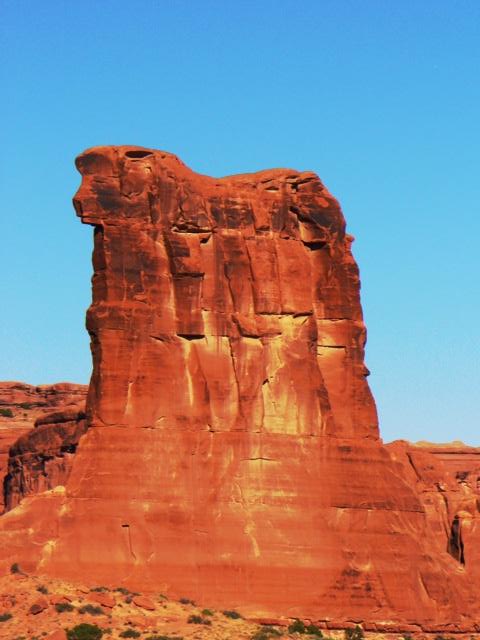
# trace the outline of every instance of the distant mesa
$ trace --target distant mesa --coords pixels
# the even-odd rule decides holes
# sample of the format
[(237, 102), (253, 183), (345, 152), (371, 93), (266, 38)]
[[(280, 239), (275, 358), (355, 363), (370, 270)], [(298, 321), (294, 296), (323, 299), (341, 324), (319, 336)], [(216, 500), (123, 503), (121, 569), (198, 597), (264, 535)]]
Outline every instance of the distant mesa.
[[(283, 168), (217, 179), (194, 173), (171, 153), (127, 146), (90, 148), (76, 160), (83, 181), (73, 201), (78, 217), (94, 227), (92, 303), (86, 315), (94, 363), (86, 407), (45, 420), (11, 447), (6, 485), (7, 512), (0, 518), (0, 567), (18, 563), (30, 571), (69, 580), (184, 596), (210, 607), (239, 610), (246, 616), (307, 618), (328, 629), (356, 622), (373, 631), (479, 632), (480, 545), (478, 516), (480, 468), (477, 449), (460, 446), (413, 445), (399, 440), (384, 447), (379, 435), (375, 404), (368, 385), (364, 354), (366, 335), (360, 303), (360, 280), (340, 206), (315, 174)], [(34, 475), (42, 463), (42, 481)]]

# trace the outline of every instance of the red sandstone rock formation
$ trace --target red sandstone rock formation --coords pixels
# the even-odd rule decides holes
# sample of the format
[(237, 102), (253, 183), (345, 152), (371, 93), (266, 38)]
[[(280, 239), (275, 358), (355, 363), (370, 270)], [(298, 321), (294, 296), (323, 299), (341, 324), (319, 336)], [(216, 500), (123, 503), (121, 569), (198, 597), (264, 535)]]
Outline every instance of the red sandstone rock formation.
[(60, 485), (65, 485), (69, 476), (73, 460), (80, 437), (84, 434), (87, 428), (85, 411), (74, 408), (66, 411), (46, 415), (35, 422), (35, 428), (18, 439), (10, 448), (8, 464), (8, 473), (4, 480), (5, 510), (13, 509), (25, 496), (52, 489)]
[[(0, 386), (0, 514), (4, 509), (4, 494), (2, 490), (4, 479), (7, 472), (9, 451), (10, 447), (20, 438), (32, 430), (36, 420), (41, 421), (46, 415), (66, 409), (78, 411), (79, 404), (84, 409), (87, 387), (88, 386), (68, 383), (60, 383), (52, 385), (33, 386), (20, 382), (1, 381)], [(46, 471), (43, 467), (42, 474)]]
[[(65, 493), (56, 491), (28, 497), (0, 520), (3, 565), (14, 562), (67, 578), (166, 591), (215, 606), (236, 607), (255, 615), (307, 616), (329, 626), (362, 621), (371, 629), (449, 629), (473, 629), (478, 609), (478, 572), (442, 544), (433, 521), (442, 511), (427, 508), (429, 496), (420, 492), (403, 451), (393, 460), (379, 439), (375, 406), (367, 384), (363, 353), (365, 334), (359, 298), (359, 279), (339, 205), (314, 174), (284, 169), (218, 179), (196, 175), (171, 154), (134, 147), (103, 147), (87, 151), (76, 160), (83, 181), (74, 203), (81, 220), (95, 227), (93, 301), (87, 316), (94, 366), (88, 401), (89, 430), (80, 441)], [(471, 539), (478, 539), (478, 524), (472, 518)]]
[(426, 513), (429, 539), (434, 543), (440, 553), (446, 551), (462, 565), (468, 567), (470, 579), (477, 585), (480, 577), (479, 569), (480, 559), (479, 543), (480, 517), (480, 449), (466, 446), (461, 443), (452, 443), (448, 445), (436, 445), (429, 443), (419, 443), (415, 445), (404, 441), (396, 441), (387, 445), (393, 461), (401, 463), (405, 478), (419, 497)]

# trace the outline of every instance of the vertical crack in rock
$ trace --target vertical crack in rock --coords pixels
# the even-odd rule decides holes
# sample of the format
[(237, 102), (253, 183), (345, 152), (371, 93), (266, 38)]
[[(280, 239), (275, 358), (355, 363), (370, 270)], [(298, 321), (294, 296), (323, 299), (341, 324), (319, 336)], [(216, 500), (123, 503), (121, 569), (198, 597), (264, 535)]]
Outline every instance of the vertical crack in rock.
[(451, 556), (463, 565), (465, 565), (464, 546), (463, 539), (462, 541), (461, 522), (460, 518), (457, 514), (453, 519), (451, 526), (450, 532), (450, 536), (448, 542), (448, 547), (447, 549)]

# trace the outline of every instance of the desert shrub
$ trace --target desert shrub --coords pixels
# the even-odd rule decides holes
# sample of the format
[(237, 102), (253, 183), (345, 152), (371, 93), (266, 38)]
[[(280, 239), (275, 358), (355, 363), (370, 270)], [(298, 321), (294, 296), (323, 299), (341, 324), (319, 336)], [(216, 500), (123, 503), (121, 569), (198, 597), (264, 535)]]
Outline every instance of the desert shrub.
[(251, 640), (271, 640), (272, 637), (276, 637), (284, 635), (280, 631), (274, 627), (266, 625), (262, 627), (253, 635)]
[(344, 633), (344, 636), (345, 640), (363, 640), (364, 638), (364, 633), (362, 628), (357, 625), (356, 626), (356, 627), (352, 629), (346, 629)]
[(10, 408), (0, 408), (0, 416), (9, 418), (13, 418), (15, 416)]
[(0, 614), (0, 622), (5, 622), (9, 620), (13, 617), (11, 613), (7, 612)]
[(37, 591), (43, 594), (48, 594), (48, 588), (46, 586), (42, 585), (41, 585), (37, 587)]
[(55, 608), (58, 613), (69, 612), (74, 610), (75, 608), (73, 605), (68, 602), (61, 602), (55, 604)]
[(242, 618), (241, 614), (236, 611), (232, 610), (225, 610), (227, 611), (223, 611), (223, 615), (231, 619), (238, 619)]
[(67, 629), (67, 636), (68, 640), (101, 640), (103, 633), (102, 629), (96, 625), (85, 623), (83, 623), (76, 626), (72, 629)]
[(34, 407), (35, 405), (32, 403), (26, 402), (22, 402), (24, 403), (20, 403), (18, 406), (23, 409), (28, 410)]
[(182, 604), (187, 605), (195, 605), (195, 603), (194, 601), (187, 598), (180, 598), (179, 602)]
[(103, 610), (100, 606), (96, 606), (91, 604), (87, 604), (79, 608), (78, 611), (81, 615), (87, 613), (91, 615), (100, 615), (105, 614)]
[(306, 631), (305, 630), (306, 634), (311, 635), (318, 636), (316, 637), (322, 638), (323, 636), (321, 629), (317, 626), (313, 624), (310, 624), (305, 627)]
[(139, 638), (141, 635), (141, 633), (133, 629), (127, 629), (123, 631), (118, 635), (122, 638)]
[(13, 563), (10, 568), (10, 572), (13, 574), (21, 573), (21, 571), (20, 567), (18, 563)]
[(215, 613), (211, 610), (206, 608), (201, 611), (201, 614), (204, 616), (213, 616), (214, 614)]
[(211, 621), (204, 618), (202, 616), (193, 614), (194, 615), (190, 615), (187, 621), (190, 624), (196, 624), (211, 625)]
[(288, 626), (288, 632), (291, 633), (295, 633), (304, 634), (306, 633), (306, 629), (305, 625), (302, 620), (297, 619)]
[(90, 589), (90, 592), (107, 592), (108, 590), (108, 588), (103, 586), (98, 586)]

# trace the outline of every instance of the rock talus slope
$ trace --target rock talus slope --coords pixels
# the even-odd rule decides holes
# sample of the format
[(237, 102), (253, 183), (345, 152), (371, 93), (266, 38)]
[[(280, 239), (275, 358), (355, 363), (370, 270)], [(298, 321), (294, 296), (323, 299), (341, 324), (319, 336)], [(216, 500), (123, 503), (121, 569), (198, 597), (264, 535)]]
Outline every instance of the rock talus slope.
[[(80, 440), (65, 492), (49, 492), (27, 499), (0, 520), (5, 562), (22, 560), (38, 570), (68, 578), (162, 590), (218, 606), (235, 606), (255, 615), (307, 616), (317, 620), (355, 621), (407, 629), (412, 623), (427, 628), (471, 628), (477, 606), (476, 573), (430, 536), (432, 526), (423, 500), (405, 470), (405, 459), (394, 461), (379, 438), (375, 405), (367, 383), (364, 356), (365, 331), (359, 297), (359, 277), (340, 207), (315, 174), (283, 169), (217, 179), (195, 174), (172, 154), (135, 147), (97, 147), (76, 159), (83, 181), (73, 203), (83, 222), (94, 226), (93, 301), (87, 315), (94, 365), (87, 406), (88, 431)], [(34, 515), (37, 519), (33, 532), (27, 525)], [(471, 536), (478, 539), (473, 518)]]

